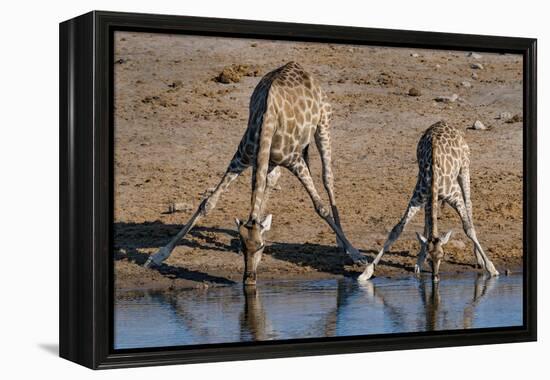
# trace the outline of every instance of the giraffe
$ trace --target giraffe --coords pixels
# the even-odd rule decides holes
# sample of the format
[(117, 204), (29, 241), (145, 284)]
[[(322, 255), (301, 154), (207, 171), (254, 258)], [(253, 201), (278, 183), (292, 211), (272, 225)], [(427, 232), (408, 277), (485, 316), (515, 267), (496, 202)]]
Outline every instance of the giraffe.
[[(362, 261), (361, 255), (350, 243), (342, 230), (334, 193), (334, 181), (331, 163), (330, 120), (332, 111), (326, 95), (316, 80), (297, 63), (290, 62), (264, 76), (254, 90), (250, 100), (248, 125), (243, 137), (223, 177), (212, 193), (205, 198), (188, 222), (171, 241), (148, 259), (145, 266), (158, 265), (170, 255), (176, 245), (193, 227), (202, 218), (206, 216), (213, 210), (221, 195), (245, 169), (252, 166), (252, 185), (251, 208), (247, 223), (236, 219), (245, 264), (244, 285), (252, 285), (256, 283), (256, 270), (264, 249), (264, 235), (271, 227), (272, 215), (263, 216), (270, 191), (275, 187), (281, 173), (281, 167), (285, 168), (298, 178), (311, 198), (316, 212), (330, 227), (336, 235), (337, 242), (356, 263)], [(329, 199), (330, 210), (326, 208), (314, 185), (309, 168), (308, 149), (313, 139), (321, 156), (323, 183)]]
[(470, 196), (470, 150), (461, 132), (449, 125), (444, 121), (439, 121), (429, 127), (422, 136), (417, 146), (417, 157), (419, 169), (417, 182), (412, 196), (401, 220), (394, 226), (382, 248), (372, 263), (368, 265), (359, 278), (360, 281), (368, 280), (374, 272), (375, 267), (383, 255), (398, 238), (406, 225), (423, 206), (425, 210), (425, 223), (423, 235), (416, 233), (421, 246), (414, 272), (419, 274), (428, 254), (432, 268), (432, 277), (435, 282), (439, 281), (439, 266), (444, 256), (443, 245), (447, 243), (453, 231), (450, 231), (440, 237), (437, 224), (437, 214), (439, 204), (447, 203), (457, 212), (461, 219), (463, 228), (467, 236), (474, 243), (474, 253), (478, 265), (485, 269), (492, 277), (499, 274), (479, 243), (473, 222), (472, 207)]

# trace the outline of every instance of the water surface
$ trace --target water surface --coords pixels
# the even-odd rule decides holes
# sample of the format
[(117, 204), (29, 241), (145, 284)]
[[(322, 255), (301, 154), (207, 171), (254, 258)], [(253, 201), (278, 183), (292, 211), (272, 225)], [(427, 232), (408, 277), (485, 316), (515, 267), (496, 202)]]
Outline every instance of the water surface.
[(156, 292), (119, 292), (115, 299), (115, 349), (205, 344), (262, 340), (307, 338), (444, 330), (514, 326), (522, 325), (522, 274), (493, 278), (470, 273), (443, 278), (439, 284), (432, 284), (430, 276), (395, 278), (376, 278), (363, 285), (351, 279), (303, 281), (274, 281), (261, 283), (254, 289), (243, 290), (242, 284), (209, 289)]

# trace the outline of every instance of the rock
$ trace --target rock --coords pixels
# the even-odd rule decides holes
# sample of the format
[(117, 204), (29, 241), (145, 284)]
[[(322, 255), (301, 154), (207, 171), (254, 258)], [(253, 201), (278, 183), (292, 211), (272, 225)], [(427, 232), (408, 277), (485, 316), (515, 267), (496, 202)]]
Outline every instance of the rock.
[(502, 112), (498, 115), (497, 119), (506, 121), (512, 118), (512, 114), (509, 112)]
[(480, 63), (473, 63), (469, 66), (473, 69), (476, 69), (480, 70), (484, 69), (484, 66)]
[(479, 54), (474, 52), (470, 52), (466, 55), (469, 57), (471, 57), (475, 59), (480, 59), (483, 57)]
[(252, 68), (247, 65), (237, 64), (239, 65), (232, 65), (228, 67), (224, 68), (220, 74), (214, 78), (215, 81), (226, 84), (233, 83), (237, 83), (241, 81), (242, 76), (258, 76), (260, 70)]
[(173, 203), (168, 206), (168, 213), (174, 213), (182, 211), (188, 211), (192, 209), (192, 207), (190, 204), (186, 203)]
[(453, 94), (452, 96), (439, 96), (433, 99), (437, 102), (450, 103), (457, 101), (456, 100), (460, 97), (456, 94)]
[(472, 87), (471, 83), (468, 81), (462, 81), (461, 84), (463, 87), (468, 88)]
[(411, 53), (410, 56), (414, 58), (416, 58), (420, 56), (418, 53)]
[(183, 82), (181, 80), (177, 80), (175, 81), (170, 84), (168, 84), (168, 87), (173, 88), (179, 88), (183, 86)]
[(409, 89), (408, 94), (409, 96), (413, 96), (416, 97), (421, 96), (421, 91), (418, 89), (413, 87)]
[(461, 240), (452, 240), (447, 244), (451, 247), (455, 248), (459, 250), (463, 250), (466, 248), (466, 244)]
[(354, 51), (354, 49), (353, 48), (349, 48), (347, 51), (350, 53), (353, 53)]
[(471, 79), (477, 80), (478, 78), (478, 74), (474, 72), (473, 72), (471, 76), (473, 78)]
[(471, 128), (471, 129), (476, 130), (487, 130), (487, 128), (480, 120), (476, 120), (473, 124)]
[(440, 64), (436, 64), (435, 67), (437, 69), (441, 68), (441, 65)]
[(510, 123), (522, 122), (523, 120), (522, 116), (518, 114), (513, 115), (510, 119), (506, 120), (506, 123)]

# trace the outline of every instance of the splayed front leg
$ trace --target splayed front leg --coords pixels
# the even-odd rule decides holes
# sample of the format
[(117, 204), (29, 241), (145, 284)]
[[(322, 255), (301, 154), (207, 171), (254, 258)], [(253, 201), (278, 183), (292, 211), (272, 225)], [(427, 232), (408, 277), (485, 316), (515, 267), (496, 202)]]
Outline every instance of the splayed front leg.
[(374, 273), (375, 267), (378, 264), (385, 252), (387, 252), (393, 243), (398, 239), (404, 228), (408, 223), (414, 216), (422, 206), (417, 197), (413, 195), (403, 216), (399, 222), (393, 227), (383, 247), (379, 252), (371, 264), (367, 265), (367, 266), (363, 273), (359, 276), (358, 280), (363, 281), (369, 280)]
[(222, 193), (226, 191), (229, 186), (242, 172), (246, 168), (238, 163), (238, 161), (233, 160), (225, 174), (213, 192), (207, 196), (201, 203), (198, 208), (188, 222), (168, 244), (160, 249), (158, 252), (149, 257), (144, 266), (148, 268), (154, 265), (159, 265), (168, 258), (178, 243), (195, 225), (201, 218), (205, 216), (213, 209), (214, 209)]

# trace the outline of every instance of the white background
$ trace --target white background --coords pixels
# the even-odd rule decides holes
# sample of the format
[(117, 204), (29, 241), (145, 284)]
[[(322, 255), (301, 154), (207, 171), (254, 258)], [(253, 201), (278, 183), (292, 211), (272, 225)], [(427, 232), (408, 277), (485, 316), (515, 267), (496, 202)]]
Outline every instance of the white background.
[[(1, 230), (0, 274), (2, 302), (0, 306), (0, 376), (5, 379), (20, 378), (130, 378), (134, 379), (171, 377), (240, 379), (247, 377), (291, 379), (300, 376), (325, 379), (338, 379), (343, 377), (392, 379), (396, 377), (462, 379), (466, 377), (509, 378), (518, 379), (548, 375), (549, 342), (547, 307), (548, 283), (544, 278), (549, 242), (543, 239), (550, 225), (544, 218), (550, 211), (550, 203), (543, 195), (549, 193), (550, 158), (548, 151), (548, 134), (543, 122), (548, 115), (549, 65), (548, 53), (550, 39), (548, 14), (543, 1), (441, 1), (347, 1), (343, 0), (302, 2), (296, 0), (246, 1), (171, 1), (157, 0), (99, 1), (77, 0), (60, 2), (11, 0), (3, 2), (1, 15), (0, 148), (0, 216)], [(161, 367), (93, 372), (57, 357), (58, 323), (58, 23), (93, 9), (250, 19), (433, 31), (535, 37), (539, 39), (538, 155), (539, 165), (539, 342), (535, 343), (298, 358), (182, 366)]]

